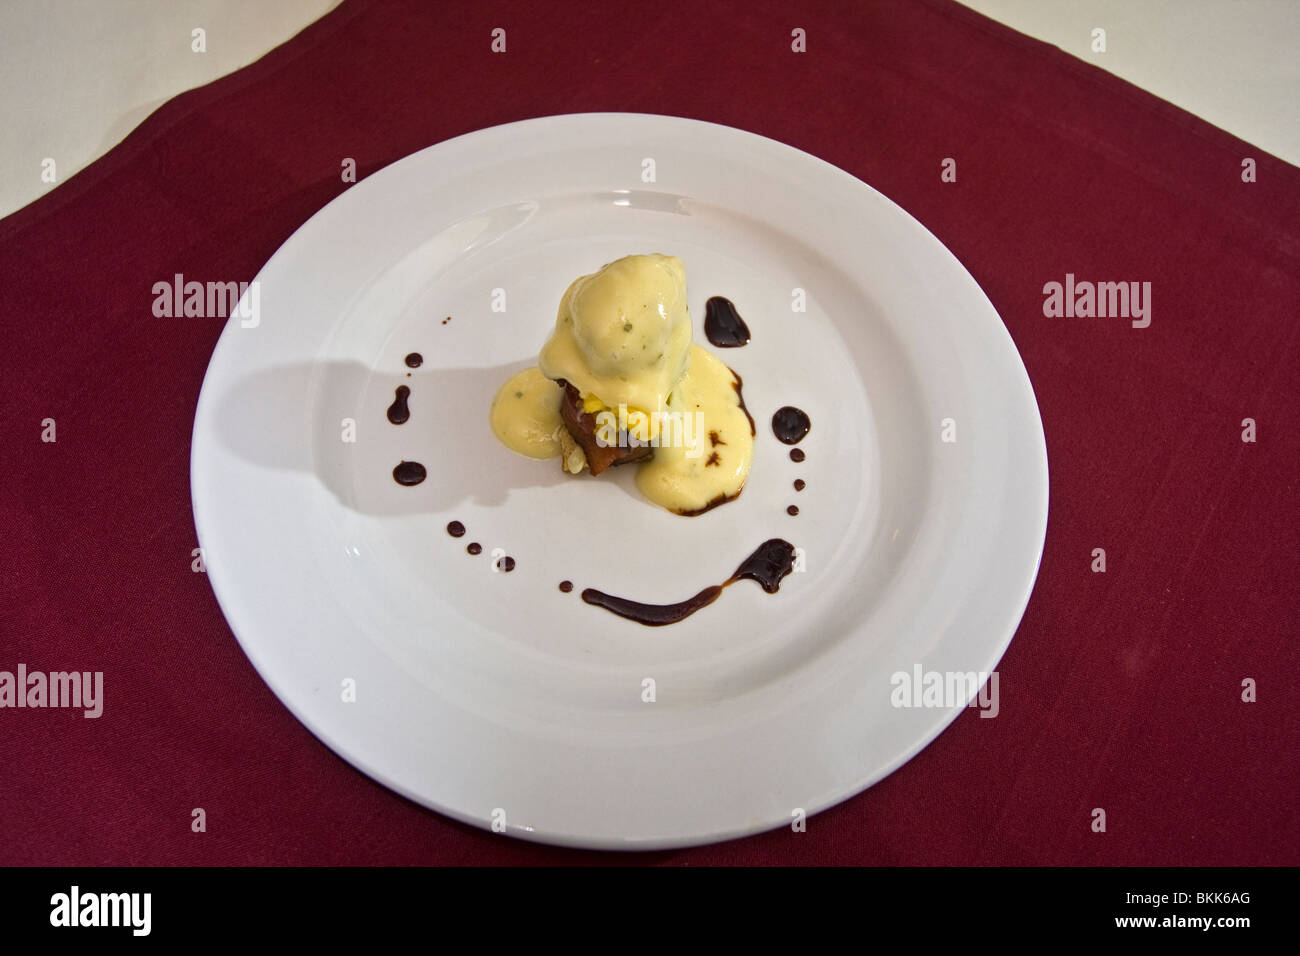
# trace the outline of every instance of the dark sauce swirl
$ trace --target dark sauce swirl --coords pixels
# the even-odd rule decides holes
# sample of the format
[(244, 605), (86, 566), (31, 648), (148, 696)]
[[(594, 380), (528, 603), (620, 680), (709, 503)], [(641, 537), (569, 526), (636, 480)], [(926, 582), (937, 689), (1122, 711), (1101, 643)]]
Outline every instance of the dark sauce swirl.
[(585, 589), (581, 594), (583, 601), (610, 611), (618, 615), (646, 626), (662, 626), (678, 622), (717, 600), (724, 589), (740, 579), (754, 580), (768, 593), (778, 592), (781, 580), (793, 570), (795, 547), (784, 539), (771, 539), (765, 542), (740, 564), (732, 576), (721, 584), (707, 587), (685, 601), (667, 605), (646, 604), (608, 594), (592, 588)]
[(755, 422), (746, 405), (743, 393), (743, 380), (741, 376), (728, 366), (728, 370), (732, 373), (736, 380), (733, 383), (733, 387), (736, 392), (739, 406), (746, 416), (750, 424), (751, 430), (751, 436), (756, 436), (756, 429)]
[(715, 601), (721, 594), (725, 585), (715, 585), (706, 588), (688, 600), (676, 604), (666, 605), (647, 604), (607, 594), (592, 588), (584, 589), (581, 595), (583, 602), (604, 608), (620, 616), (647, 626), (662, 626), (678, 622)]

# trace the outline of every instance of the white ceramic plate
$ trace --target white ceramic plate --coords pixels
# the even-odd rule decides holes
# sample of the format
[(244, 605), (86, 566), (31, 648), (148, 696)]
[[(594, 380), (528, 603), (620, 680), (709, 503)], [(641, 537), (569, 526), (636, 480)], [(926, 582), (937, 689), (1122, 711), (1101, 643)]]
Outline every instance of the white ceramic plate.
[[(992, 672), (1016, 629), (1034, 582), (1045, 534), (1048, 482), (1044, 436), (1029, 379), (999, 316), (962, 265), (910, 215), (855, 178), (794, 148), (738, 130), (676, 117), (577, 113), (482, 130), (420, 151), (357, 183), (299, 228), (258, 274), (258, 322), (232, 317), (212, 357), (197, 409), (192, 448), (193, 510), (210, 580), (227, 619), (253, 664), (286, 706), (330, 748), (385, 785), (448, 816), (530, 839), (574, 846), (649, 849), (711, 842), (788, 824), (854, 795), (900, 766), (942, 731), (966, 701), (939, 708), (892, 707), (895, 672)], [(707, 297), (731, 297), (754, 333), (747, 348), (715, 351), (741, 374), (758, 433), (751, 478), (739, 500), (694, 519), (673, 516), (638, 497), (629, 469), (577, 480), (501, 448), (486, 424), (490, 399), (508, 374), (533, 363), (569, 281), (630, 252), (674, 253), (684, 261), (698, 342)], [(713, 605), (673, 627), (644, 628), (579, 600), (588, 586), (644, 601), (675, 602), (727, 577), (756, 546), (776, 536), (802, 547), (807, 565), (772, 595), (742, 580)], [(789, 403), (811, 414), (806, 463), (795, 465), (770, 431), (773, 411)], [(424, 462), (430, 477), (414, 488), (397, 485), (391, 471), (402, 458)], [(393, 427), (384, 414), (399, 384), (411, 386), (411, 421)], [(512, 574), (492, 571), (495, 548), (517, 559)], [(402, 357), (415, 350), (426, 360), (409, 378)], [(469, 529), (458, 541), (444, 529), (454, 519)], [(957, 441), (940, 440), (948, 417)]]

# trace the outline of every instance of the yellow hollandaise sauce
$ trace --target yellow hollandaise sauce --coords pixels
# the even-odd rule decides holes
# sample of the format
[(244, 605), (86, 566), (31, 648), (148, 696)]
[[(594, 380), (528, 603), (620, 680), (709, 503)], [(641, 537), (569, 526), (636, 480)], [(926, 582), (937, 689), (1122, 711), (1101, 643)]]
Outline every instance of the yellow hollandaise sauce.
[(585, 395), (595, 396), (612, 408), (621, 404), (648, 410), (661, 409), (668, 394), (684, 374), (692, 338), (692, 324), (686, 302), (685, 268), (677, 257), (653, 254), (628, 256), (605, 265), (595, 273), (574, 280), (563, 295), (552, 334), (541, 350), (538, 364), (548, 378), (566, 380)]
[[(723, 363), (699, 345), (692, 345), (688, 370), (667, 401), (668, 416), (660, 422), (659, 444), (651, 460), (638, 466), (636, 485), (645, 497), (664, 508), (685, 515), (696, 514), (738, 496), (749, 474), (754, 448), (754, 427), (742, 404), (739, 378)], [(670, 428), (675, 434), (665, 435)]]
[(545, 377), (538, 368), (534, 367), (515, 374), (500, 388), (491, 405), (490, 420), (494, 434), (508, 449), (534, 459), (546, 459), (561, 454), (561, 443), (559, 433), (563, 428), (559, 410), (562, 391), (555, 382)]

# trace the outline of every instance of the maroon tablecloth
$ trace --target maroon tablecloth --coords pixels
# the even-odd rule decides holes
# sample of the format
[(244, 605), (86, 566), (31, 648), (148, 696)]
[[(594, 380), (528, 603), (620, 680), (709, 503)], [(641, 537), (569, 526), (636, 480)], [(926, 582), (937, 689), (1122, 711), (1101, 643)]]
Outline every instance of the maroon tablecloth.
[[(169, 101), (100, 161), (0, 223), (3, 599), (0, 608), (0, 669), (103, 671), (104, 712), (0, 708), (0, 863), (530, 863), (561, 862), (986, 864), (1297, 864), (1297, 463), (1300, 459), (1296, 315), (1300, 294), (1300, 171), (1091, 66), (943, 0), (792, 8), (772, 1), (672, 7), (614, 0), (584, 14), (563, 4), (352, 1), (242, 71)], [(809, 821), (807, 833), (780, 831), (712, 847), (627, 857), (529, 845), (452, 822), (385, 790), (334, 755), (291, 716), (256, 675), (227, 626), (203, 574), (193, 573), (188, 451), (195, 403), (222, 320), (155, 318), (152, 285), (175, 275), (246, 282), (305, 219), (342, 191), (340, 159), (355, 156), (362, 177), (417, 149), (472, 130), (533, 116), (603, 110), (674, 114), (741, 127), (799, 147), (861, 177), (918, 217), (965, 263), (1001, 313), (1024, 358), (1042, 410), (1051, 467), (1051, 512), (1041, 573), (1020, 630), (1000, 666), (1001, 714), (990, 721), (968, 711), (915, 759), (869, 791)], [(1081, 280), (1151, 282), (1151, 322), (1044, 315), (1045, 283)], [(490, 52), (492, 28), (507, 29), (507, 53)], [(791, 52), (793, 28), (806, 30), (807, 53)], [(206, 810), (206, 833), (191, 832), (193, 808)], [(956, 183), (941, 182), (941, 162), (956, 159)], [(1094, 807), (1106, 810), (1106, 832), (1093, 832)], [(1092, 571), (1095, 548), (1105, 549), (1105, 573)], [(1242, 181), (1246, 157), (1255, 159), (1255, 182)]]

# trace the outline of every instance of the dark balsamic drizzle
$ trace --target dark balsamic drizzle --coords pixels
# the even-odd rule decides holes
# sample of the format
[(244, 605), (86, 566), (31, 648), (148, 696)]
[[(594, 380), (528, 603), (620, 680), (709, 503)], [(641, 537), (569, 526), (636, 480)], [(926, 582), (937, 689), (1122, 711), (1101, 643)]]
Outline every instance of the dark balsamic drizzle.
[(568, 580), (564, 580), (559, 583), (559, 590), (564, 593), (570, 593), (573, 589), (573, 583)]
[(387, 417), (390, 423), (397, 425), (405, 423), (411, 417), (407, 401), (411, 391), (409, 387), (403, 385), (397, 387), (393, 404), (387, 410)]
[(751, 426), (751, 435), (756, 437), (756, 429), (754, 420), (746, 406), (743, 394), (743, 380), (741, 376), (728, 366), (735, 379), (733, 386), (737, 394), (740, 409), (744, 412)]
[(466, 549), (470, 555), (477, 555), (481, 553), (482, 547), (480, 543), (476, 542), (471, 542)]
[(413, 461), (402, 461), (393, 470), (393, 477), (400, 485), (409, 486), (421, 483), (427, 476), (426, 468), (421, 464)]
[(462, 522), (454, 520), (447, 525), (446, 529), (449, 535), (459, 538), (467, 532)]
[(510, 556), (505, 556), (502, 560), (502, 570), (505, 572), (509, 572), (513, 571), (516, 565), (516, 562), (514, 558)]
[(794, 489), (797, 491), (802, 491), (806, 486), (806, 482), (802, 479), (796, 479), (793, 484)]
[(725, 297), (715, 296), (707, 300), (704, 326), (706, 337), (716, 347), (724, 348), (745, 346), (750, 340), (750, 331), (731, 301)]
[(655, 605), (642, 603), (615, 596), (590, 588), (584, 590), (581, 595), (583, 602), (604, 608), (618, 615), (647, 626), (662, 626), (678, 622), (715, 601), (722, 592), (724, 585), (709, 586), (686, 601), (669, 605)]
[(790, 505), (787, 509), (787, 514), (791, 516), (796, 516), (799, 514), (799, 510), (798, 506), (794, 505)]
[(789, 456), (792, 461), (797, 462), (803, 462), (807, 456), (802, 449), (795, 448), (790, 451)]
[(793, 571), (795, 546), (780, 538), (767, 540), (745, 560), (723, 587), (743, 578), (757, 581), (766, 593), (776, 593), (783, 578)]
[(768, 593), (778, 592), (781, 580), (793, 570), (795, 547), (784, 539), (769, 539), (742, 562), (733, 575), (721, 584), (707, 587), (686, 601), (668, 605), (647, 604), (607, 594), (592, 588), (586, 589), (580, 594), (584, 602), (604, 608), (616, 614), (646, 626), (662, 626), (678, 622), (717, 600), (725, 588), (742, 579), (754, 580)]
[(772, 424), (773, 430), (778, 440), (789, 445), (797, 444), (805, 437), (810, 429), (810, 420), (807, 414), (800, 409), (790, 406), (783, 406), (773, 415)]
[(421, 354), (417, 352), (412, 352), (405, 357), (405, 363), (408, 368), (417, 368), (421, 366), (423, 361), (423, 358)]
[(676, 514), (681, 516), (694, 517), (705, 513), (719, 506), (735, 499), (740, 495), (739, 490), (735, 495), (729, 496), (724, 493), (721, 493), (702, 507), (698, 509), (690, 510), (686, 510), (674, 509)]

